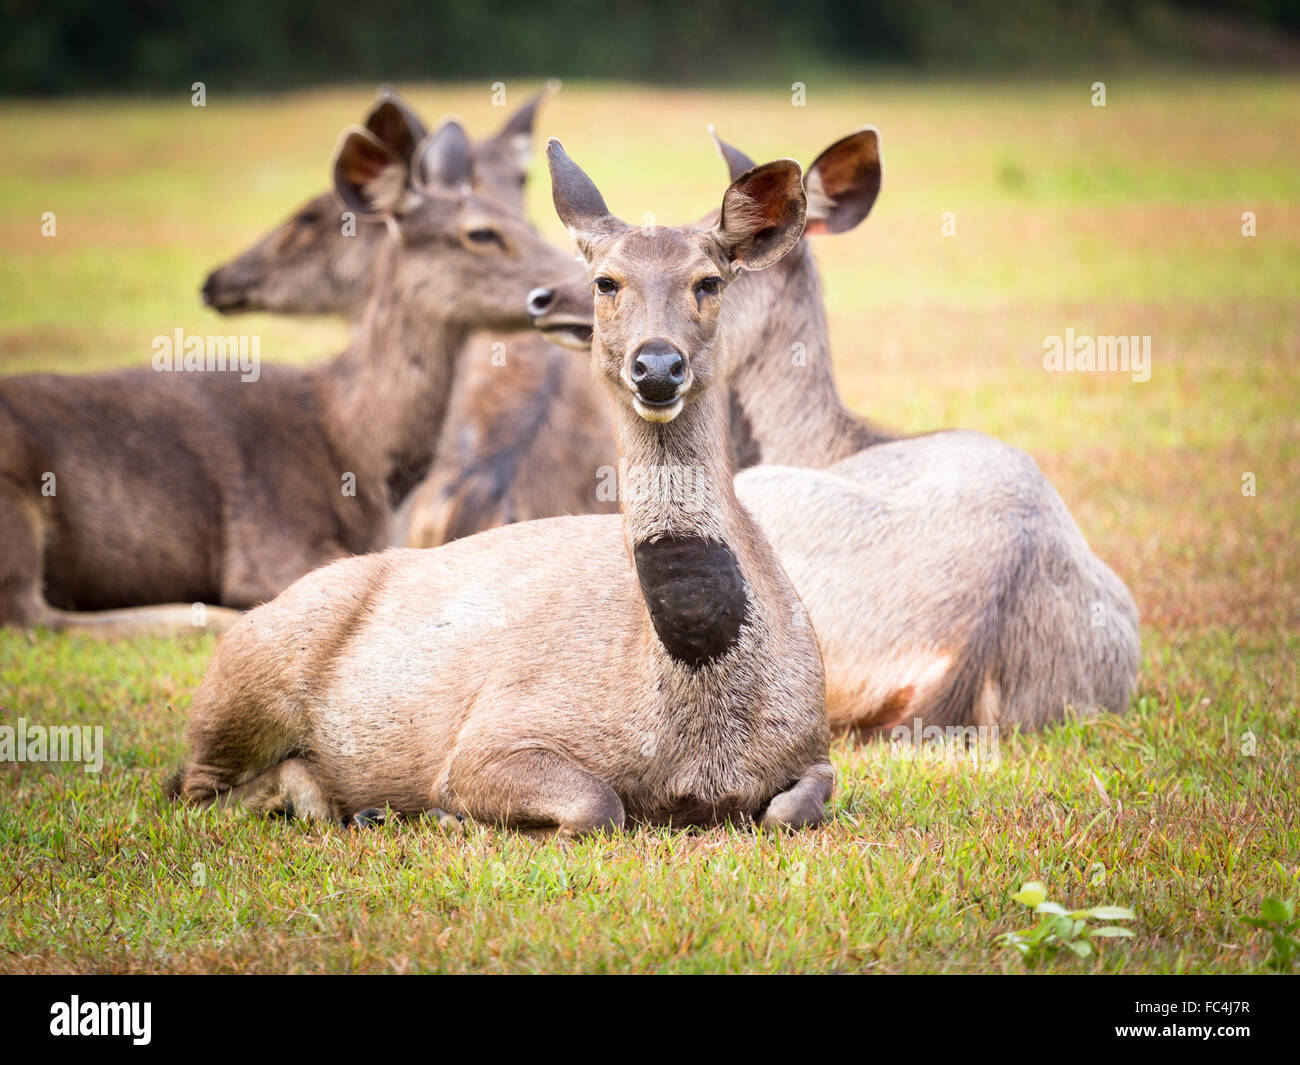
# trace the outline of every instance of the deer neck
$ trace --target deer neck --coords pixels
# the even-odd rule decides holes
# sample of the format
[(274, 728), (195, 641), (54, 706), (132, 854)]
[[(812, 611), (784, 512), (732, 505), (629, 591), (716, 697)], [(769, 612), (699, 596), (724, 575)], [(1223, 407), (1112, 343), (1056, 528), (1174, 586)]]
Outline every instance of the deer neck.
[(732, 483), (733, 467), (726, 444), (727, 400), (725, 390), (714, 386), (696, 398), (669, 424), (646, 423), (623, 403), (615, 404), (620, 463), (621, 511), (624, 534), (660, 649), (678, 663), (695, 669), (725, 654), (738, 640), (741, 626), (757, 606), (750, 591), (761, 571), (775, 565), (771, 551), (735, 494)]
[(411, 291), (420, 279), (406, 276), (399, 269), (402, 250), (396, 243), (381, 255), (371, 296), (347, 349), (318, 372), (318, 385), (327, 436), (338, 462), (356, 475), (357, 492), (395, 508), (423, 478), (432, 460), (448, 408), (457, 356), (468, 338), (467, 327), (421, 312), (417, 295)]
[(827, 466), (891, 436), (853, 413), (842, 401), (834, 379), (821, 284), (809, 245), (804, 240), (778, 265), (760, 273), (745, 275), (730, 289), (725, 311), (730, 349), (739, 355), (729, 377), (731, 446), (739, 468), (764, 463), (818, 468)]

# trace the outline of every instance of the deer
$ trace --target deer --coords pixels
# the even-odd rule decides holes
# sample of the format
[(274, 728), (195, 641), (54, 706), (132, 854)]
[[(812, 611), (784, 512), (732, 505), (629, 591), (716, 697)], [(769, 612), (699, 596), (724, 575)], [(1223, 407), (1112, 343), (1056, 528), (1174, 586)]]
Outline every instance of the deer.
[[(1124, 711), (1135, 688), (1140, 651), (1137, 607), (1124, 583), (1090, 548), (1065, 504), (1028, 454), (980, 432), (949, 430), (903, 437), (858, 416), (844, 405), (834, 382), (819, 276), (806, 238), (770, 270), (738, 278), (723, 314), (735, 354), (730, 364), (730, 419), (738, 496), (759, 521), (813, 617), (826, 668), (828, 711), (833, 729), (873, 735), (897, 727), (944, 725), (1035, 728), (1064, 718), (1068, 712)], [(883, 182), (879, 131), (865, 126), (827, 147), (807, 170), (808, 220), (804, 238), (850, 231), (869, 214)], [(562, 288), (529, 296), (536, 326), (558, 342), (582, 351), (589, 341), (592, 316), (590, 290), (571, 280)], [(714, 137), (733, 178), (753, 165), (746, 154)], [(796, 343), (805, 363), (791, 369)]]
[[(614, 513), (618, 501), (590, 491), (600, 468), (613, 462), (613, 428), (605, 402), (576, 361), (530, 328), (514, 334), (470, 334), (454, 356), (458, 367), (442, 437), (435, 451), (426, 485), (399, 508), (390, 537), (392, 543), (428, 547), (502, 523), (568, 513)], [(280, 225), (206, 278), (201, 290), (204, 303), (225, 316), (250, 312), (344, 316), (356, 324), (365, 306), (375, 259), (384, 243), (385, 229), (379, 221), (356, 218), (355, 236), (342, 236), (339, 216), (344, 209), (333, 189), (315, 196)], [(469, 144), (469, 180), (476, 193), (520, 213), (537, 110), (559, 86), (552, 82), (517, 111), (494, 137)], [(400, 93), (384, 86), (362, 124), (401, 156), (408, 158), (426, 134), (425, 123)], [(450, 188), (466, 179), (462, 168), (424, 175)]]
[[(694, 471), (688, 491), (647, 492), (621, 501), (620, 515), (567, 516), (501, 526), (430, 550), (396, 549), (335, 562), (302, 578), (274, 600), (245, 615), (222, 640), (191, 708), (189, 760), (168, 789), (178, 800), (351, 824), (430, 812), (568, 838), (623, 829), (629, 822), (683, 826), (731, 822), (797, 830), (823, 821), (833, 785), (820, 655), (806, 612), (760, 530), (735, 496), (727, 434), (725, 291), (736, 274), (769, 268), (798, 241), (807, 210), (798, 163), (783, 159), (753, 168), (728, 186), (716, 224), (644, 231), (613, 216), (590, 179), (554, 139), (547, 149), (556, 212), (576, 238), (597, 291), (591, 362), (611, 405), (621, 461), (631, 467)], [(378, 173), (360, 194), (383, 195)]]
[[(203, 620), (218, 632), (232, 624), (237, 611), (271, 599), (304, 573), (334, 559), (387, 547), (395, 509), (425, 473), (436, 445), (454, 378), (453, 353), (474, 328), (519, 329), (528, 323), (523, 300), (540, 282), (573, 272), (573, 259), (548, 245), (518, 215), (472, 193), (412, 179), (412, 164), (369, 129), (345, 130), (334, 159), (335, 187), (342, 203), (392, 230), (377, 256), (366, 313), (347, 350), (317, 367), (263, 366), (255, 383), (228, 373), (157, 373), (148, 367), (79, 376), (33, 375), (0, 379), (0, 538), (7, 546), (0, 567), (0, 624), (84, 631), (99, 635), (193, 628), (196, 604), (211, 604)], [(425, 137), (411, 154), (420, 174), (458, 172), (463, 186), (469, 177), (467, 138), (454, 122)], [(377, 179), (389, 182), (385, 195), (358, 200), (356, 189)]]
[[(203, 303), (222, 314), (265, 312), (299, 315), (344, 315), (356, 323), (366, 308), (375, 261), (388, 235), (382, 220), (355, 217), (355, 232), (345, 236), (340, 216), (348, 209), (332, 187), (308, 200), (279, 225), (232, 260), (211, 271), (200, 288)], [(555, 82), (523, 104), (494, 136), (471, 143), (465, 136), (460, 150), (469, 154), (468, 164), (448, 151), (433, 165), (450, 168), (421, 175), (424, 181), (441, 183), (455, 191), (454, 185), (465, 180), (466, 169), (474, 194), (521, 214), (534, 125), (539, 108), (559, 86)], [(422, 119), (406, 99), (391, 86), (382, 86), (361, 125), (407, 161), (430, 132)]]
[[(1140, 647), (1136, 606), (1120, 579), (1092, 553), (1067, 508), (1029, 456), (983, 434), (953, 430), (904, 439), (847, 409), (835, 386), (820, 280), (810, 246), (820, 236), (850, 232), (869, 215), (883, 182), (879, 132), (865, 126), (832, 143), (805, 174), (812, 206), (804, 240), (773, 269), (737, 278), (726, 309), (734, 342), (729, 392), (733, 456), (738, 470), (764, 463), (767, 468), (741, 477), (740, 486), (808, 603), (823, 641), (831, 719), (837, 730), (880, 731), (895, 722), (993, 723), (1033, 728), (1061, 718), (1067, 707), (1123, 711), (1135, 686)], [(612, 434), (594, 417), (584, 375), (535, 375), (493, 367), (480, 351), (475, 374), (462, 374), (431, 473), (412, 495), (405, 513), (406, 542), (426, 547), (506, 521), (593, 510), (607, 504), (595, 492), (600, 472), (615, 462)], [(555, 344), (585, 352), (591, 339), (591, 291), (582, 278), (529, 294), (534, 325)], [(753, 163), (714, 134), (714, 142), (734, 179)], [(804, 505), (815, 484), (839, 505), (810, 512)], [(946, 468), (953, 471), (944, 496), (927, 501), (925, 491)], [(805, 354), (798, 373), (788, 372), (796, 341)], [(907, 584), (885, 584), (887, 574), (909, 573)], [(863, 560), (894, 556), (890, 568)], [(774, 472), (776, 466), (800, 467), (800, 474)], [(893, 603), (888, 613), (862, 604)], [(526, 368), (526, 357), (506, 364)]]
[(617, 460), (613, 425), (608, 408), (589, 372), (569, 353), (535, 334), (504, 338), (475, 336), (463, 351), (446, 422), (429, 473), (414, 490), (400, 512), (393, 543), (428, 548), (499, 525), (564, 514), (615, 513), (618, 508), (616, 491), (597, 488), (610, 480)]

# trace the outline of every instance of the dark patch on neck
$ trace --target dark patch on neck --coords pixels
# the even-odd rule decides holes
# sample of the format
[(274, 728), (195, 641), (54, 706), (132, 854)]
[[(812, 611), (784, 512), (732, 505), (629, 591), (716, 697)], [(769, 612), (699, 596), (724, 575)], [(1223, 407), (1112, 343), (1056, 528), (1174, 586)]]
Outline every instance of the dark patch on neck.
[(637, 544), (634, 550), (635, 563), (643, 595), (658, 638), (673, 659), (696, 668), (725, 654), (734, 646), (748, 614), (747, 589), (736, 557), (728, 545), (696, 537), (666, 537)]
[(734, 389), (729, 389), (729, 428), (734, 467), (736, 471), (760, 464), (762, 460), (762, 451), (760, 443), (754, 434), (752, 422), (746, 412), (738, 395)]

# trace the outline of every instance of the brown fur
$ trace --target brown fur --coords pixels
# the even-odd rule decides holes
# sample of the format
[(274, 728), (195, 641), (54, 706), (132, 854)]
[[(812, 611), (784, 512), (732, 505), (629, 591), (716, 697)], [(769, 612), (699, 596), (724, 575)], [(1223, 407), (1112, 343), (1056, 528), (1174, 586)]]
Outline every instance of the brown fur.
[[(811, 609), (824, 645), (832, 721), (838, 726), (878, 727), (900, 713), (929, 720), (1035, 725), (1060, 718), (1068, 708), (1123, 710), (1135, 683), (1139, 649), (1136, 607), (1120, 580), (1091, 552), (1060, 498), (1027, 455), (978, 433), (938, 433), (905, 441), (856, 416), (841, 400), (833, 377), (821, 286), (808, 240), (773, 267), (732, 282), (724, 310), (731, 351), (729, 423), (736, 466), (814, 467), (838, 475), (830, 480), (770, 469), (743, 474), (738, 487), (776, 546)], [(599, 509), (590, 471), (614, 462), (613, 441), (585, 417), (595, 385), (582, 374), (566, 378), (565, 404), (543, 419), (535, 414), (548, 400), (547, 379), (479, 363), (458, 387), (430, 480), (413, 495), (405, 527), (410, 542), (425, 546), (509, 519)], [(882, 180), (876, 131), (863, 128), (834, 143), (810, 166), (806, 183), (813, 191), (808, 232), (841, 233), (853, 228), (870, 212)], [(590, 285), (576, 280), (557, 287), (551, 305), (536, 324), (549, 336), (586, 350), (593, 318)], [(718, 142), (734, 178), (753, 164), (742, 153)], [(925, 485), (946, 468), (962, 474), (929, 500)], [(919, 663), (942, 662), (924, 686), (912, 683)], [(802, 344), (805, 365), (793, 365), (794, 344)]]
[[(859, 418), (844, 405), (834, 383), (820, 281), (807, 240), (770, 270), (743, 277), (731, 287), (724, 314), (735, 357), (730, 371), (732, 441), (738, 467), (737, 491), (771, 539), (813, 617), (822, 644), (832, 725), (837, 728), (878, 729), (899, 720), (1034, 727), (1063, 718), (1067, 711), (1125, 710), (1134, 687), (1140, 650), (1136, 606), (1120, 579), (1093, 554), (1059, 496), (1027, 455), (979, 433), (952, 431), (901, 439)], [(811, 232), (844, 233), (866, 216), (880, 187), (880, 154), (876, 131), (864, 128), (828, 147), (809, 168)], [(590, 296), (577, 282), (568, 282), (536, 325), (581, 346)], [(741, 152), (720, 145), (734, 177), (750, 163)], [(804, 365), (793, 363), (794, 344), (802, 345)]]
[[(306, 576), (273, 602), (247, 615), (224, 640), (192, 707), (192, 757), (178, 790), (190, 802), (234, 801), (261, 811), (339, 818), (373, 806), (414, 813), (436, 807), (462, 816), (570, 835), (620, 827), (628, 820), (675, 824), (757, 819), (768, 825), (797, 827), (821, 820), (831, 787), (823, 681), (816, 641), (803, 608), (770, 549), (734, 495), (726, 441), (725, 350), (719, 329), (721, 295), (696, 300), (697, 276), (767, 265), (747, 247), (755, 232), (736, 225), (702, 233), (662, 229), (652, 238), (575, 205), (574, 189), (598, 192), (555, 143), (551, 152), (557, 208), (566, 224), (586, 230), (591, 269), (621, 277), (620, 295), (598, 312), (594, 361), (613, 406), (621, 460), (630, 466), (698, 468), (697, 490), (686, 495), (625, 497), (621, 516), (562, 518), (510, 525), (430, 551), (398, 551), (339, 562)], [(746, 614), (737, 641), (700, 666), (682, 664), (657, 635), (664, 603), (643, 598), (647, 578), (630, 558), (669, 534), (727, 545), (743, 574)], [(648, 420), (627, 373), (650, 341), (675, 345), (687, 365), (673, 420)], [(803, 222), (797, 166), (771, 163), (787, 202), (789, 247)]]
[(429, 548), (498, 525), (564, 514), (613, 513), (618, 509), (615, 495), (598, 491), (616, 461), (608, 405), (593, 385), (589, 367), (531, 331), (507, 336), (486, 335), (473, 338), (462, 352), (445, 428), (429, 474), (412, 495), (394, 542)]
[[(525, 326), (524, 297), (538, 283), (573, 269), (571, 260), (547, 246), (522, 220), (478, 197), (432, 189), (416, 192), (391, 179), (407, 166), (370, 134), (356, 129), (341, 142), (339, 172), (373, 174), (365, 188), (339, 187), (356, 209), (394, 212), (401, 244), (387, 240), (375, 268), (374, 292), (354, 342), (340, 357), (312, 370), (263, 365), (259, 380), (245, 382), (229, 371), (157, 373), (147, 368), (73, 377), (38, 375), (0, 380), (0, 532), (9, 546), (0, 562), (0, 624), (98, 627), (105, 632), (189, 623), (189, 607), (129, 615), (67, 617), (65, 611), (97, 611), (148, 604), (205, 602), (241, 608), (269, 599), (302, 574), (332, 559), (384, 547), (390, 540), (393, 508), (428, 469), (453, 382), (453, 353), (474, 326), (506, 328)], [(485, 245), (467, 236), (487, 225), (499, 238)], [(55, 474), (55, 495), (42, 495), (45, 473)], [(346, 474), (355, 477), (355, 496), (343, 493)], [(364, 165), (343, 166), (353, 152), (362, 152)], [(213, 624), (232, 621), (230, 614), (214, 611)], [(444, 269), (430, 269), (434, 254)]]

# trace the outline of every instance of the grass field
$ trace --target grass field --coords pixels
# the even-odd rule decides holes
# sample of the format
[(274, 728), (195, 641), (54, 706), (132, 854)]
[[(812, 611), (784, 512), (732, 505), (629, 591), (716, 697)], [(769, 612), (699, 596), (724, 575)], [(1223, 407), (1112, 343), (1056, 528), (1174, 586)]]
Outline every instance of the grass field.
[[(1088, 83), (810, 86), (806, 108), (793, 108), (787, 93), (655, 92), (629, 87), (568, 85), (542, 115), (540, 134), (559, 136), (625, 218), (693, 219), (717, 202), (726, 179), (704, 135), (708, 121), (757, 159), (790, 154), (806, 163), (836, 137), (867, 121), (880, 127), (886, 163), (885, 192), (860, 230), (819, 243), (841, 388), (855, 407), (906, 431), (960, 425), (989, 431), (1031, 452), (1063, 495), (1095, 550), (1129, 583), (1143, 615), (1144, 656), (1138, 696), (1127, 715), (1003, 739), (997, 768), (910, 759), (883, 745), (838, 745), (833, 824), (786, 839), (739, 831), (644, 831), (564, 846), (479, 828), (461, 836), (414, 824), (358, 833), (170, 809), (160, 787), (182, 756), (185, 712), (213, 645), (208, 638), (118, 642), (0, 632), (0, 718), (104, 726), (105, 767), (0, 763), (0, 971), (1022, 971), (1023, 961), (998, 937), (1031, 922), (1012, 894), (1033, 879), (1065, 906), (1130, 906), (1134, 938), (1108, 941), (1093, 957), (1044, 956), (1040, 971), (1271, 971), (1268, 936), (1248, 924), (1269, 897), (1300, 897), (1300, 669), (1300, 188), (1300, 80), (1194, 78), (1107, 84), (1107, 107), (1091, 107)], [(226, 332), (196, 298), (203, 275), (324, 186), (337, 131), (363, 114), (370, 90), (358, 87), (281, 97), (128, 101), (0, 102), (7, 163), (0, 177), (0, 374), (146, 363), (155, 334)], [(1151, 378), (1044, 372), (1043, 342), (1066, 332), (1152, 336)], [(342, 346), (340, 323), (257, 318), (264, 358), (306, 362)], [(486, 87), (409, 87), (427, 117), (454, 110), (480, 135), (500, 123)], [(531, 213), (548, 235), (561, 239), (540, 162), (530, 192)], [(45, 211), (56, 213), (57, 236), (40, 233)]]

